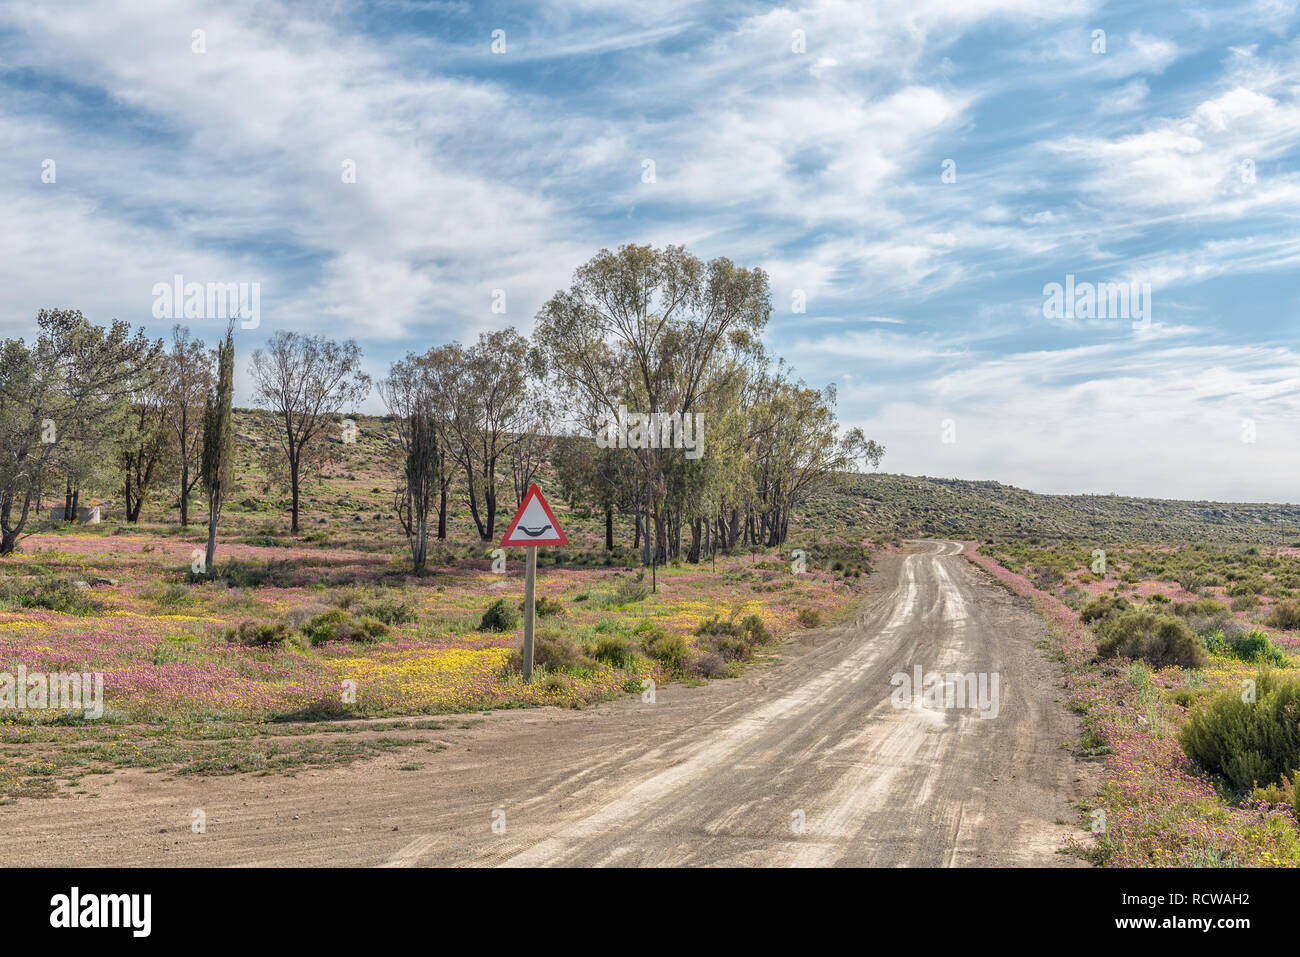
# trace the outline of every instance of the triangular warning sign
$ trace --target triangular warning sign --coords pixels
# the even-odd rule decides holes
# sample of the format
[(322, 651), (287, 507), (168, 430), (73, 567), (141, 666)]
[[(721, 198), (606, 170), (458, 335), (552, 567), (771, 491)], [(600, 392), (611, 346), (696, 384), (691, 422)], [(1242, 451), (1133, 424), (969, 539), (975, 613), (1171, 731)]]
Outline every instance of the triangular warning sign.
[(553, 514), (537, 485), (531, 484), (519, 508), (501, 541), (501, 546), (544, 546), (569, 544), (567, 537), (559, 527)]

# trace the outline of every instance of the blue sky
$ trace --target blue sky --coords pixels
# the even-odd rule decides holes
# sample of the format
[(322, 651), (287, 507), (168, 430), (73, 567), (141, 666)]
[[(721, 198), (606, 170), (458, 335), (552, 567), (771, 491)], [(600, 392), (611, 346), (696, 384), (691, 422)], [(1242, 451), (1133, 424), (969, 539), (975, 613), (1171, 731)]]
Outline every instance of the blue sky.
[[(439, 2), (5, 2), (0, 8), (0, 336), (30, 336), (39, 307), (78, 307), (98, 322), (120, 316), (165, 336), (171, 324), (151, 317), (155, 282), (260, 282), (262, 327), (238, 334), (244, 356), (279, 327), (359, 339), (376, 376), (398, 355), (508, 324), (530, 331), (537, 307), (597, 250), (627, 242), (673, 243), (768, 270), (775, 296), (768, 345), (812, 385), (837, 384), (840, 417), (888, 446), (887, 471), (1003, 481), (1038, 491), (1300, 502), (1300, 347), (1296, 343), (1300, 270), (1300, 16), (1290, 0), (1205, 5), (991, 0), (772, 3), (572, 1), (536, 5)], [(1151, 321), (1136, 327), (1130, 318), (1046, 318), (1044, 285), (1076, 281), (1151, 284)], [(221, 323), (192, 321), (194, 332), (211, 340)], [(495, 289), (505, 290), (506, 314), (491, 311)], [(341, 181), (345, 160), (356, 163), (356, 183)], [(42, 163), (53, 159), (57, 178), (42, 182)], [(505, 52), (492, 52), (494, 30), (504, 30)]]

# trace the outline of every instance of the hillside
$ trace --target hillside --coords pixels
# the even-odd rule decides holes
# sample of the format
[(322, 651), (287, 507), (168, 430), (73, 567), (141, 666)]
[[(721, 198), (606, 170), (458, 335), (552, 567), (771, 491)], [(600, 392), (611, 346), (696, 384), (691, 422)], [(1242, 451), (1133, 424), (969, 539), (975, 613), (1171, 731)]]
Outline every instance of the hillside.
[(944, 479), (888, 474), (846, 476), (838, 486), (820, 491), (795, 517), (822, 529), (842, 523), (846, 530), (861, 530), (863, 534), (898, 536), (942, 535), (963, 538), (991, 537), (1060, 539), (1099, 538), (1130, 541), (1221, 541), (1291, 544), (1300, 540), (1300, 505), (1179, 501), (1104, 495), (1049, 495), (1036, 493), (990, 481)]
[[(1105, 495), (1046, 495), (993, 482), (883, 474), (848, 475), (815, 493), (793, 516), (790, 545), (909, 537), (1095, 539), (1141, 542), (1214, 541), (1289, 545), (1300, 542), (1300, 505), (1180, 501)], [(394, 422), (381, 417), (356, 415), (356, 442), (343, 445), (337, 428), (330, 431), (330, 460), (322, 467), (321, 478), (303, 483), (303, 533), (329, 524), (336, 534), (345, 526), (367, 537), (396, 535), (392, 518), (399, 453)], [(270, 446), (276, 422), (265, 411), (237, 409), (235, 413), (236, 449), (235, 486), (226, 510), (226, 520), (238, 528), (276, 532), (288, 508), (288, 497), (281, 482), (267, 479), (266, 465), (279, 460)], [(158, 488), (154, 501), (146, 510), (146, 523), (175, 515), (173, 493)], [(599, 522), (592, 516), (567, 515), (567, 524), (595, 546), (600, 536)], [(451, 524), (470, 541), (470, 513), (458, 497), (452, 501)], [(119, 520), (112, 492), (89, 500), (110, 502), (105, 518)], [(507, 474), (500, 477), (510, 503), (502, 505), (508, 519), (513, 503)], [(630, 537), (629, 519), (619, 517), (619, 541)], [(549, 493), (554, 487), (545, 468), (540, 480)]]

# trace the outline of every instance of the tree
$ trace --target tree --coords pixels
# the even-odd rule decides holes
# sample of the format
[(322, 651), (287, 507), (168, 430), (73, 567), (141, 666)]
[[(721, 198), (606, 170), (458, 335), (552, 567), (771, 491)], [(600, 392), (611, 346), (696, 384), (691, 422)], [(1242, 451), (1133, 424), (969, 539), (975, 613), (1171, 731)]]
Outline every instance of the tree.
[(275, 412), (282, 426), (276, 437), (286, 457), (291, 493), (291, 532), (299, 532), (300, 487), (304, 453), (320, 436), (343, 408), (360, 403), (369, 395), (371, 384), (369, 377), (360, 371), (361, 350), (351, 338), (341, 344), (324, 337), (303, 335), (282, 330), (272, 337), (265, 350), (256, 350), (252, 357), (251, 372), (255, 388), (254, 402)]
[(189, 329), (178, 324), (173, 329), (173, 346), (164, 360), (167, 422), (178, 471), (178, 486), (180, 525), (185, 528), (188, 524), (189, 495), (201, 479), (201, 462), (203, 447), (204, 403), (214, 384), (213, 354), (207, 350), (201, 340), (191, 339)]
[(218, 350), (218, 364), (214, 388), (209, 391), (205, 404), (203, 418), (203, 448), (201, 460), (201, 479), (208, 505), (208, 537), (206, 551), (205, 571), (210, 575), (214, 566), (217, 531), (225, 494), (229, 490), (231, 463), (233, 452), (233, 418), (232, 414), (234, 349), (233, 344), (233, 322)]
[(466, 475), (466, 490), (470, 509), (482, 542), (495, 538), (495, 520), (498, 503), (498, 465), (519, 438), (518, 417), (526, 399), (533, 365), (528, 342), (512, 328), (495, 332), (481, 334), (478, 343), (467, 348), (455, 342), (431, 351), (420, 359), (427, 374), (434, 412), (440, 418), (440, 432), (445, 436), (449, 453)]
[[(772, 310), (767, 278), (762, 269), (744, 269), (721, 257), (706, 264), (679, 246), (653, 247), (628, 245), (613, 253), (604, 249), (577, 270), (571, 288), (556, 293), (540, 310), (534, 337), (562, 392), (576, 396), (599, 417), (616, 415), (621, 404), (640, 413), (695, 415), (713, 407), (715, 394), (734, 388), (728, 383), (743, 367), (740, 360), (762, 349), (758, 338)], [(639, 448), (632, 453), (641, 467), (645, 511), (654, 521), (656, 555), (663, 559), (671, 547), (675, 554), (682, 520), (703, 518), (683, 513), (689, 501), (699, 508), (703, 496), (687, 496), (669, 488), (669, 471), (676, 471), (679, 481), (697, 480), (698, 463), (677, 467), (683, 448)]]
[(92, 324), (77, 310), (41, 310), (37, 317), (38, 337), (30, 348), (21, 340), (5, 340), (0, 346), (0, 555), (13, 553), (23, 533), (34, 500), (45, 486), (49, 471), (75, 444), (84, 449), (96, 446), (111, 432), (104, 427), (120, 412), (127, 396), (142, 374), (157, 363), (163, 345), (148, 341), (140, 330), (131, 336), (129, 324), (116, 319), (107, 329)]
[(427, 565), (428, 526), (435, 500), (440, 497), (439, 515), (440, 537), (445, 537), (446, 479), (445, 474), (445, 455), (440, 446), (437, 419), (433, 412), (433, 403), (424, 369), (417, 357), (410, 355), (391, 364), (388, 377), (378, 383), (378, 391), (397, 424), (399, 444), (405, 453), (401, 482), (395, 494), (395, 507), (412, 555), (413, 571), (418, 575)]
[(119, 445), (119, 460), (122, 467), (124, 500), (124, 517), (128, 523), (138, 522), (143, 505), (155, 481), (170, 464), (170, 453), (167, 396), (159, 368), (152, 368), (143, 373), (129, 399)]

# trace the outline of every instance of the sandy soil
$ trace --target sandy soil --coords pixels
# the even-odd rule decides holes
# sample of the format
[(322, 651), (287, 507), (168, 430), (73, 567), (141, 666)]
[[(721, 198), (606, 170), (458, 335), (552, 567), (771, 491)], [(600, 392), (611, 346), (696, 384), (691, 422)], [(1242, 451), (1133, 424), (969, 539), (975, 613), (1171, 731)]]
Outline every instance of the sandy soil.
[[(882, 560), (852, 621), (804, 634), (786, 643), (779, 663), (751, 668), (744, 677), (693, 688), (677, 685), (659, 689), (652, 704), (634, 696), (584, 711), (536, 710), (494, 712), (470, 727), (423, 733), (447, 745), (435, 754), (427, 742), (346, 767), (282, 777), (165, 778), (132, 770), (86, 780), (90, 795), (0, 806), (0, 865), (332, 865), (425, 866), (532, 865), (974, 866), (1077, 865), (1078, 861), (1057, 852), (1077, 815), (1070, 802), (1084, 793), (1084, 771), (1071, 755), (1078, 728), (1064, 701), (1056, 666), (1035, 646), (1045, 627), (1029, 608), (964, 559), (956, 543), (924, 542)], [(975, 709), (894, 708), (891, 675), (924, 671), (998, 674), (998, 716), (983, 719)], [(190, 831), (195, 808), (206, 812), (206, 834)]]

